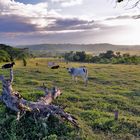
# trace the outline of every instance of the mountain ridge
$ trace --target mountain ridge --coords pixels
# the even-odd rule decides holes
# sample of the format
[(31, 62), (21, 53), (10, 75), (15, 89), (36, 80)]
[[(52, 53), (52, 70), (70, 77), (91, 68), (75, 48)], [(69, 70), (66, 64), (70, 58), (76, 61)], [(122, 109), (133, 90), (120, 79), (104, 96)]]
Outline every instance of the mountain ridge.
[(69, 43), (65, 44), (41, 44), (29, 45), (25, 45), (15, 46), (18, 48), (29, 48), (30, 51), (40, 51), (57, 52), (62, 52), (77, 51), (94, 52), (98, 53), (99, 52), (104, 52), (108, 50), (117, 51), (126, 51), (130, 50), (135, 51), (137, 50), (140, 51), (140, 45), (115, 45), (107, 43), (95, 44), (72, 44)]

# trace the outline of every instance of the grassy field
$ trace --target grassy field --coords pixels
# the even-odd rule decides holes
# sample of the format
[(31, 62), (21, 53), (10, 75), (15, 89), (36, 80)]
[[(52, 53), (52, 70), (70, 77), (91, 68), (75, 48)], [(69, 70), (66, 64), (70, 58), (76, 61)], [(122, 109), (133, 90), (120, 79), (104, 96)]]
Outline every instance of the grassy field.
[[(56, 118), (52, 117), (44, 122), (36, 122), (31, 118), (24, 118), (18, 122), (15, 121), (16, 117), (14, 113), (6, 109), (3, 104), (0, 104), (0, 140), (57, 140), (140, 140), (140, 65), (122, 65), (100, 64), (74, 63), (69, 63), (67, 66), (64, 62), (59, 62), (60, 65), (65, 67), (74, 66), (74, 67), (83, 66), (83, 65), (87, 67), (89, 72), (89, 79), (88, 86), (84, 87), (83, 81), (79, 77), (79, 82), (76, 84), (72, 81), (70, 76), (67, 72), (65, 68), (61, 68), (57, 70), (52, 70), (47, 67), (47, 63), (51, 59), (41, 59), (38, 58), (34, 59), (28, 60), (27, 66), (23, 67), (22, 61), (17, 61), (14, 70), (14, 79), (13, 86), (14, 90), (18, 91), (22, 94), (24, 98), (35, 101), (37, 98), (43, 94), (43, 91), (37, 90), (37, 87), (42, 85), (44, 82), (49, 88), (55, 85), (59, 87), (62, 90), (63, 94), (56, 100), (53, 103), (57, 105), (67, 106), (65, 111), (69, 112), (74, 115), (77, 119), (80, 127), (79, 129), (75, 128), (66, 122), (62, 123), (57, 120)], [(119, 120), (117, 121), (114, 120), (114, 110), (119, 110)], [(8, 77), (9, 71), (0, 69), (0, 75), (3, 74)], [(0, 92), (1, 90), (1, 81), (0, 84)], [(38, 62), (38, 66), (34, 65)]]

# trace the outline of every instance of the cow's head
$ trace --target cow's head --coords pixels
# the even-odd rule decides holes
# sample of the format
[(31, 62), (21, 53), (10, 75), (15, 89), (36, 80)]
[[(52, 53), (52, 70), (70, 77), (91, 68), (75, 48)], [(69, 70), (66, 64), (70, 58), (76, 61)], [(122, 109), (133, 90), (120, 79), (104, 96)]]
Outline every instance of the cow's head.
[(72, 74), (74, 70), (74, 68), (67, 68), (68, 73)]
[(10, 63), (13, 65), (15, 65), (15, 62)]

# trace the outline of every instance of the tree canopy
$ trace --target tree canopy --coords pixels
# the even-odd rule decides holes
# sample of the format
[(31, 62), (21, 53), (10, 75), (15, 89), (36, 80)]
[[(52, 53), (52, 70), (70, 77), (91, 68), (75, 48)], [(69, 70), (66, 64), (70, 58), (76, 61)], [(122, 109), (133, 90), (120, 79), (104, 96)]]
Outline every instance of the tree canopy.
[(66, 55), (64, 56), (65, 60), (70, 61), (86, 62), (99, 63), (107, 63), (120, 64), (124, 63), (125, 64), (140, 64), (140, 56), (132, 55), (131, 55), (128, 53), (121, 54), (120, 52), (114, 52), (111, 50), (106, 51), (108, 52), (102, 53), (101, 53), (97, 56), (92, 56), (91, 54), (87, 54), (84, 52), (74, 52), (72, 51), (64, 54)]
[(28, 51), (29, 50), (25, 48), (23, 49), (15, 48), (4, 44), (0, 44), (0, 62), (4, 62), (13, 61), (15, 59), (21, 59), (25, 58), (29, 56)]

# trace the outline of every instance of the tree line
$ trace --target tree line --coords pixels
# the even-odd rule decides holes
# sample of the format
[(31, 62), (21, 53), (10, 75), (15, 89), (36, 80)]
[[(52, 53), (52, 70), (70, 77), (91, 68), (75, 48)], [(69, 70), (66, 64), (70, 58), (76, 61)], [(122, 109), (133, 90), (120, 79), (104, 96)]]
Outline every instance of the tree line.
[(140, 64), (140, 56), (132, 55), (131, 55), (128, 53), (122, 54), (119, 52), (114, 52), (111, 50), (106, 51), (108, 52), (102, 53), (101, 53), (97, 56), (93, 56), (90, 54), (86, 54), (84, 51), (80, 52), (76, 52), (70, 51), (72, 52), (65, 53), (64, 57), (66, 61), (84, 62), (99, 63), (108, 64), (106, 63), (119, 64)]
[(30, 55), (27, 48), (21, 49), (12, 47), (7, 45), (1, 44), (0, 45), (0, 62), (5, 62), (14, 61), (16, 59), (24, 59), (30, 56)]

